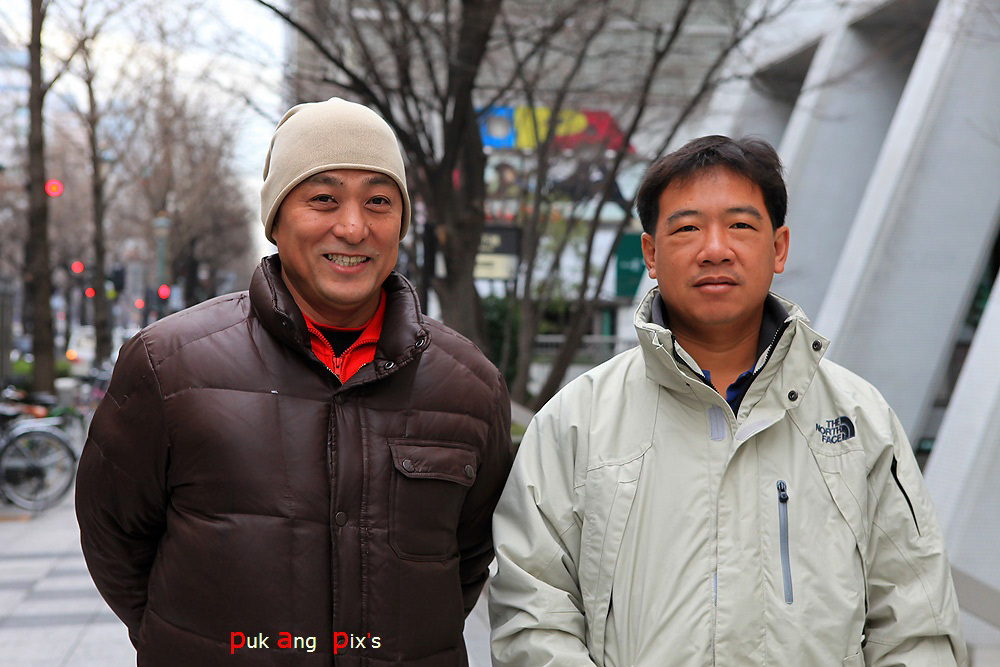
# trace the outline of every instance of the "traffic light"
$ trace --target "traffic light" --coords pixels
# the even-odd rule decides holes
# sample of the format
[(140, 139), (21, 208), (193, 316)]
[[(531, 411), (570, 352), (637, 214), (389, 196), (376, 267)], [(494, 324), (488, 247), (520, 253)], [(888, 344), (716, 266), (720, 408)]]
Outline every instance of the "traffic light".
[(81, 274), (86, 269), (82, 261), (77, 260), (72, 262), (70, 266), (71, 272), (75, 274)]
[(167, 284), (161, 284), (157, 289), (157, 296), (162, 300), (166, 300), (170, 297), (171, 290), (170, 286)]
[(57, 179), (48, 179), (44, 185), (44, 192), (50, 197), (58, 197), (63, 193), (64, 189), (63, 183)]
[(120, 293), (124, 290), (125, 284), (125, 267), (116, 267), (111, 269), (107, 278), (113, 285), (115, 291)]
[(85, 296), (89, 299), (94, 298), (96, 294), (96, 290), (92, 287), (87, 287), (84, 291)]

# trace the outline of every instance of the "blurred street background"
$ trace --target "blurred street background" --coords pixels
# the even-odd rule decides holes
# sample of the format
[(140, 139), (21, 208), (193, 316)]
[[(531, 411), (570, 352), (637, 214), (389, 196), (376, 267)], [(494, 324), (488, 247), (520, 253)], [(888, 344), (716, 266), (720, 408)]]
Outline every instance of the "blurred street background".
[[(515, 405), (512, 436), (517, 440), (532, 414), (567, 381), (636, 343), (631, 314), (648, 288), (632, 203), (638, 181), (651, 160), (701, 134), (758, 135), (779, 148), (789, 187), (790, 260), (773, 289), (801, 305), (819, 332), (833, 341), (827, 356), (873, 382), (895, 409), (919, 458), (945, 534), (975, 667), (1000, 664), (1000, 433), (1000, 290), (995, 289), (1000, 265), (1000, 0), (449, 0), (46, 0), (10, 0), (0, 8), (0, 402), (19, 419), (49, 419), (76, 452), (122, 342), (154, 320), (220, 294), (245, 289), (257, 261), (276, 249), (264, 240), (257, 212), (262, 167), (271, 132), (287, 107), (339, 95), (374, 107), (393, 126), (404, 150), (414, 215), (396, 267), (416, 285), (426, 311), (476, 341), (504, 373)], [(0, 500), (0, 665), (118, 665), (135, 661), (123, 629), (101, 602), (83, 568), (70, 498), (51, 508), (30, 510)], [(481, 607), (468, 623), (473, 665), (486, 665), (487, 620)], [(32, 492), (35, 466), (23, 456), (11, 468), (12, 494)], [(56, 439), (36, 459), (52, 462), (69, 484), (74, 463)]]

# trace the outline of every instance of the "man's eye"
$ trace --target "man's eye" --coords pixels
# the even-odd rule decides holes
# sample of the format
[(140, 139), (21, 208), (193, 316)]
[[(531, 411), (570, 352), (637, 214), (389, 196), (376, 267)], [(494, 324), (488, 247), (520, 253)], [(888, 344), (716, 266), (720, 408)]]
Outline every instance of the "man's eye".
[(334, 203), (337, 201), (330, 195), (324, 194), (320, 194), (313, 197), (313, 201), (324, 203)]
[(750, 224), (743, 222), (738, 222), (731, 225), (734, 227), (740, 229), (752, 229), (752, 226)]
[(685, 225), (678, 228), (675, 232), (688, 232), (697, 231), (697, 227), (693, 225)]
[(384, 196), (379, 195), (371, 198), (370, 202), (375, 205), (380, 206), (386, 206), (391, 204), (390, 200)]

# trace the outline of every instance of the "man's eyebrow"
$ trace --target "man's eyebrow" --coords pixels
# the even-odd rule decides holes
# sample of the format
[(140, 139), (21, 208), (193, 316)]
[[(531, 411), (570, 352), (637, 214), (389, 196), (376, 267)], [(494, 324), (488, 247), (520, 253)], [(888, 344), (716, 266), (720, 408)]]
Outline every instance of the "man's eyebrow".
[[(340, 178), (327, 172), (322, 172), (307, 178), (304, 182), (341, 187), (345, 186), (345, 182)], [(377, 186), (394, 184), (394, 181), (387, 176), (379, 173), (375, 173), (365, 178), (363, 182), (366, 185), (373, 185)]]
[[(741, 214), (753, 216), (759, 220), (763, 220), (763, 216), (757, 208), (751, 205), (731, 207), (725, 210), (727, 215), (737, 215)], [(694, 216), (700, 216), (701, 214), (698, 210), (690, 209), (683, 209), (671, 213), (667, 218), (667, 222), (671, 223), (685, 217)]]
[(746, 206), (732, 207), (727, 210), (727, 214), (744, 214), (754, 216), (759, 220), (763, 220), (763, 217), (757, 208), (751, 205)]
[(668, 223), (676, 221), (676, 220), (684, 217), (701, 215), (697, 210), (689, 209), (684, 210), (679, 210), (674, 212), (667, 217), (667, 221)]
[(321, 172), (306, 179), (306, 183), (314, 183), (333, 186), (343, 186), (344, 182), (339, 178), (326, 172)]
[(384, 174), (380, 174), (376, 173), (371, 176), (366, 178), (364, 182), (367, 185), (387, 185), (394, 184), (394, 181)]

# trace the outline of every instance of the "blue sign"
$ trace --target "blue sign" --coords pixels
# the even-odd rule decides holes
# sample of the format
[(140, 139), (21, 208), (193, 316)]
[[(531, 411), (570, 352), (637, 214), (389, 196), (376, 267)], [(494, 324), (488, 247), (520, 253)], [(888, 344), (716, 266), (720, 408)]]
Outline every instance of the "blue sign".
[(514, 120), (514, 109), (510, 107), (492, 107), (480, 113), (479, 126), (484, 147), (499, 149), (511, 149), (515, 147), (516, 132)]

